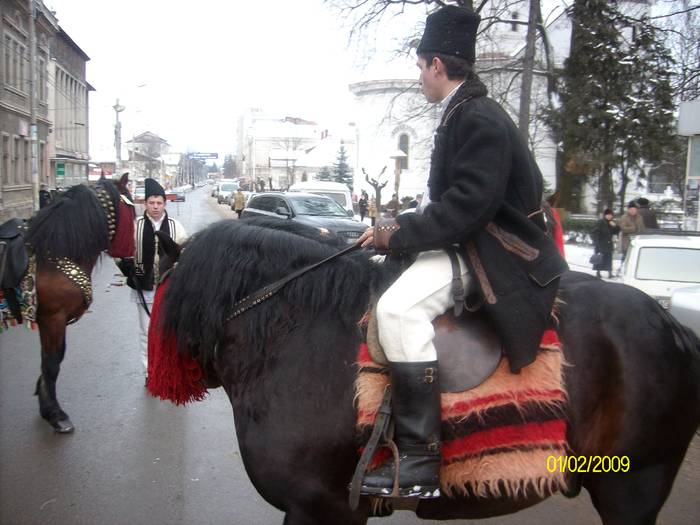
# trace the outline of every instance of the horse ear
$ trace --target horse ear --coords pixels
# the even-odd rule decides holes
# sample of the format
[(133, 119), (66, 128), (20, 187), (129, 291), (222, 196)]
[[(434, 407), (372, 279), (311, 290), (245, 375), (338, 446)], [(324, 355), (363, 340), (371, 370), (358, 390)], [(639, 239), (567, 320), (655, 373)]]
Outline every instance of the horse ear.
[(127, 187), (129, 180), (129, 172), (125, 172), (120, 178), (118, 183), (121, 188), (127, 188)]
[(181, 249), (181, 246), (174, 241), (169, 235), (165, 233), (160, 231), (156, 231), (155, 234), (159, 240), (159, 247), (163, 252), (170, 260), (174, 262), (178, 260)]

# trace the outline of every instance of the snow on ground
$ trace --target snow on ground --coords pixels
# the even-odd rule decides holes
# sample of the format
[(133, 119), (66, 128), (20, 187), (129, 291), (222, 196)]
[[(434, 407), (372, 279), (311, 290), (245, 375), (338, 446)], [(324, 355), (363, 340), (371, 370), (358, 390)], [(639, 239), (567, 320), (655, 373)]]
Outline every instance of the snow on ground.
[[(565, 256), (571, 270), (596, 275), (589, 261), (590, 257), (594, 254), (593, 246), (587, 245), (565, 244)], [(613, 255), (613, 275), (619, 272), (621, 261), (619, 252)], [(601, 272), (601, 274), (607, 281), (607, 272)], [(611, 280), (618, 280), (614, 278)]]

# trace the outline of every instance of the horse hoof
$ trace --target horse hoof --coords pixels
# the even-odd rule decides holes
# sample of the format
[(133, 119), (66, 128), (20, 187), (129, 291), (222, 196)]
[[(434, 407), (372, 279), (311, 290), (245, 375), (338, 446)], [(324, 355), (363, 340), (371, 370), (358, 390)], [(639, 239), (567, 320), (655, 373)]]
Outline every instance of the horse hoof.
[(55, 432), (56, 433), (64, 434), (71, 433), (76, 429), (72, 423), (69, 419), (58, 421), (52, 424)]

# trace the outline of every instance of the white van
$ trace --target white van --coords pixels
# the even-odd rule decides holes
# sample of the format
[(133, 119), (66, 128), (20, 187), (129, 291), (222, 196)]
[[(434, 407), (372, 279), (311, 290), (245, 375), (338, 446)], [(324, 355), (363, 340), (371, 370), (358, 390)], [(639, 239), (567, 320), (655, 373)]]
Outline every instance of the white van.
[(334, 182), (312, 180), (300, 182), (294, 184), (289, 187), (289, 191), (309, 193), (323, 195), (332, 199), (340, 205), (347, 211), (349, 216), (354, 216), (353, 204), (349, 188), (345, 184)]

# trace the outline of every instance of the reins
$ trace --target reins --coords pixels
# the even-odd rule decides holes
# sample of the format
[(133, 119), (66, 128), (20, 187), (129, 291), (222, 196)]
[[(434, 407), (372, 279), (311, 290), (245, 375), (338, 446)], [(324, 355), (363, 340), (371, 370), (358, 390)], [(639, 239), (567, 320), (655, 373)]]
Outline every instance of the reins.
[(322, 260), (305, 267), (247, 296), (234, 304), (233, 311), (224, 321), (226, 323), (273, 296), (282, 289), (285, 285), (306, 273), (322, 265), (332, 261), (342, 256), (352, 252), (360, 248), (360, 244), (356, 243)]

